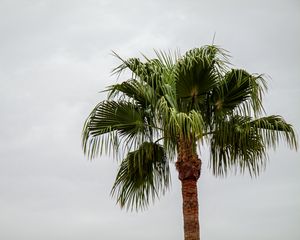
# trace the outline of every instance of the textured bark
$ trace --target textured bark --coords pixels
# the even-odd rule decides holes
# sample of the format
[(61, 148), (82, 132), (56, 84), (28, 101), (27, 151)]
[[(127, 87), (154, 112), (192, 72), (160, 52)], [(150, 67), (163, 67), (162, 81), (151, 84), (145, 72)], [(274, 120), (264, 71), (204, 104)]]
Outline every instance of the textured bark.
[(197, 185), (197, 183), (195, 180), (191, 180), (187, 179), (189, 180), (183, 180), (182, 183), (182, 189), (183, 207), (184, 229), (184, 239), (187, 240), (199, 240), (200, 238), (199, 220), (198, 211)]
[(176, 163), (176, 168), (179, 174), (179, 178), (182, 184), (183, 213), (184, 227), (184, 240), (199, 240), (200, 238), (199, 218), (197, 188), (197, 181), (200, 177), (201, 165), (201, 161), (193, 149), (193, 145), (191, 141), (186, 141), (180, 140), (178, 146), (178, 159)]

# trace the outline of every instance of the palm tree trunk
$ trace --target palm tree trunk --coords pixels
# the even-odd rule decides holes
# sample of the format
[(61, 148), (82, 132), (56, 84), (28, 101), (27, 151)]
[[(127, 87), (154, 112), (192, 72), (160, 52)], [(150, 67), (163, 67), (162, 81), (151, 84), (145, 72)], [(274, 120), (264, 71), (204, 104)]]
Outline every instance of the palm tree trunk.
[(182, 190), (183, 208), (184, 230), (184, 239), (187, 240), (200, 240), (199, 218), (198, 213), (198, 208), (197, 187), (197, 181), (188, 179), (182, 181)]
[(178, 146), (178, 159), (176, 163), (176, 168), (179, 174), (179, 178), (182, 184), (183, 213), (184, 227), (184, 240), (200, 240), (200, 233), (199, 220), (198, 205), (197, 186), (197, 182), (200, 176), (201, 165), (201, 161), (198, 157), (193, 148), (193, 144), (189, 141), (180, 140)]

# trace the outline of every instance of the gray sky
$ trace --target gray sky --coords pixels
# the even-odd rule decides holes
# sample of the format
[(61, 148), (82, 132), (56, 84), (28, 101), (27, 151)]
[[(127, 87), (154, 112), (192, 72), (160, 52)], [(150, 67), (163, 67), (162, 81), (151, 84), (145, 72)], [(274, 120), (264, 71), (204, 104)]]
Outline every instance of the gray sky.
[[(231, 52), (233, 65), (251, 72), (268, 74), (269, 91), (264, 102), (268, 114), (280, 114), (300, 132), (300, 79), (300, 2), (296, 0), (206, 1), (187, 0), (159, 1), (59, 0), (0, 0), (0, 113), (0, 239), (11, 240), (78, 240), (110, 239), (137, 240), (168, 239), (179, 240), (183, 238), (180, 186), (173, 166), (173, 183), (170, 191), (146, 211), (140, 213), (121, 211), (109, 194), (117, 169), (117, 162), (105, 156), (90, 163), (82, 154), (80, 139), (83, 122), (96, 103), (104, 99), (105, 95), (98, 93), (107, 85), (115, 83), (116, 79), (110, 76), (110, 71), (119, 62), (110, 55), (112, 49), (124, 57), (140, 56), (140, 52), (153, 57), (153, 49), (166, 50), (180, 48), (182, 53), (191, 48), (211, 43), (216, 31), (215, 43)], [(269, 163), (265, 172), (258, 179), (252, 179), (248, 176), (234, 176), (224, 179), (213, 178), (208, 168), (204, 168), (199, 184), (200, 220), (203, 239), (283, 240), (300, 240), (300, 162), (299, 153), (291, 151), (284, 146), (269, 151)], [(207, 167), (208, 154), (204, 151), (201, 157)]]

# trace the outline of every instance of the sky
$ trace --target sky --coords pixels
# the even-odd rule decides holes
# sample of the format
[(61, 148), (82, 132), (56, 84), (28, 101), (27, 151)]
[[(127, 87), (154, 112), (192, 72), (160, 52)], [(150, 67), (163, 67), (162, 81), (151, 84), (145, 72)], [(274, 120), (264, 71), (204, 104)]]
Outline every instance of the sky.
[[(154, 56), (153, 49), (169, 50), (180, 49), (182, 53), (192, 48), (214, 43), (228, 50), (234, 67), (246, 69), (251, 73), (266, 73), (269, 90), (264, 99), (264, 105), (268, 115), (280, 114), (300, 132), (300, 67), (300, 2), (296, 0), (253, 0), (249, 1), (233, 0), (224, 1), (180, 0), (167, 1), (115, 0), (84, 0), (0, 0), (0, 209), (0, 239), (9, 240), (72, 240), (99, 239), (118, 240), (183, 239), (183, 229), (180, 186), (175, 169), (172, 163), (172, 188), (145, 211), (136, 213), (123, 211), (109, 195), (118, 167), (118, 162), (107, 155), (90, 162), (83, 154), (81, 147), (81, 132), (84, 121), (94, 106), (107, 96), (101, 92), (108, 85), (116, 83), (116, 77), (111, 75), (111, 70), (120, 63), (112, 55), (112, 49), (124, 58), (141, 57), (141, 53), (150, 57)], [(198, 184), (200, 212), (201, 235), (203, 239), (215, 240), (250, 239), (263, 240), (300, 239), (300, 153), (290, 150), (283, 142), (276, 150), (270, 149), (267, 168), (259, 177), (253, 179), (248, 175), (231, 175), (226, 178), (215, 178), (207, 167), (209, 155), (205, 150), (200, 154), (204, 167)]]

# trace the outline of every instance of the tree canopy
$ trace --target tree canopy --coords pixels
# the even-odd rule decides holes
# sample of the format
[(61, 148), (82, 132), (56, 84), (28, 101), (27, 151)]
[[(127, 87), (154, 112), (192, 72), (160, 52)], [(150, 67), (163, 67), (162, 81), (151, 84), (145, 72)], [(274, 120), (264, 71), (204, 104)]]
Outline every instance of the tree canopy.
[(211, 45), (193, 49), (182, 55), (178, 52), (173, 53), (169, 52), (155, 51), (155, 58), (150, 59), (143, 55), (143, 60), (136, 58), (130, 58), (126, 60), (114, 53), (121, 62), (112, 72), (119, 76), (125, 69), (130, 71), (131, 77), (124, 82), (111, 85), (107, 88), (108, 98), (96, 105), (87, 119), (83, 129), (82, 142), (84, 151), (91, 159), (102, 154), (110, 154), (121, 159), (120, 167), (112, 191), (120, 205), (138, 209), (146, 207), (153, 199), (166, 191), (170, 184), (170, 174), (169, 165), (177, 155), (180, 140), (188, 141), (192, 146), (194, 151), (204, 143), (208, 145), (211, 154), (209, 165), (215, 176), (225, 176), (230, 170), (243, 172), (247, 171), (253, 176), (258, 175), (265, 166), (268, 148), (277, 146), (283, 140), (292, 148), (297, 149), (297, 142), (295, 133), (291, 124), (287, 123), (281, 116), (276, 115), (266, 116), (262, 104), (262, 97), (267, 88), (264, 75), (248, 73), (247, 70), (231, 68), (227, 51), (217, 46)]

